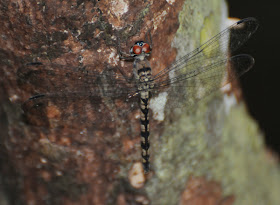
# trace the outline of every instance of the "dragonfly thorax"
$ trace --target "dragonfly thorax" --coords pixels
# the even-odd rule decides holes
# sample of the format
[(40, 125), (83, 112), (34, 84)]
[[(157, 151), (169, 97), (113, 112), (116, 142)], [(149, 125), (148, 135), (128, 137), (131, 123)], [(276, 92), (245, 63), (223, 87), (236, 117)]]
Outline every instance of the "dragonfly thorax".
[(153, 88), (154, 86), (152, 79), (151, 70), (151, 68), (149, 67), (145, 67), (138, 70), (138, 76), (139, 80), (138, 85), (138, 90), (149, 90)]

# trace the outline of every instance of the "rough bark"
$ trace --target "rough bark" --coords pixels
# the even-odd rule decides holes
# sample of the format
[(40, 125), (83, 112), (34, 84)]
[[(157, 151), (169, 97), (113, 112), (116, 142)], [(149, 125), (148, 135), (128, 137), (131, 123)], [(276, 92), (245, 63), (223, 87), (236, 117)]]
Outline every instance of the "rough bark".
[[(95, 76), (108, 71), (131, 73), (131, 62), (120, 62), (118, 51), (119, 43), (124, 50), (128, 50), (135, 41), (144, 39), (150, 29), (153, 42), (153, 51), (151, 62), (154, 74), (175, 60), (176, 56), (186, 54), (204, 41), (202, 33), (207, 29), (209, 37), (218, 32), (219, 28), (226, 16), (224, 1), (215, 0), (207, 1), (178, 0), (174, 1), (82, 1), (78, 0), (68, 1), (3, 1), (0, 5), (1, 30), (0, 45), (0, 74), (1, 90), (0, 123), (2, 189), (7, 197), (7, 204), (158, 204), (234, 204), (277, 204), (277, 195), (279, 175), (275, 164), (267, 160), (260, 135), (254, 122), (249, 118), (243, 105), (228, 106), (228, 98), (218, 94), (202, 102), (193, 110), (184, 112), (180, 109), (164, 111), (164, 121), (151, 116), (151, 144), (152, 172), (148, 175), (144, 175), (141, 165), (140, 135), (140, 127), (137, 108), (133, 108), (118, 100), (110, 101), (100, 93), (100, 98), (93, 98), (94, 102), (87, 100), (86, 91), (82, 97), (75, 98), (76, 104), (67, 101), (62, 105), (55, 101), (42, 116), (26, 115), (22, 109), (22, 103), (35, 93), (65, 89), (65, 85), (70, 90), (87, 89)], [(84, 76), (83, 82), (77, 85), (78, 76), (68, 76), (67, 80), (63, 78), (67, 69), (88, 72), (90, 77)], [(30, 82), (30, 70), (37, 72), (39, 80)], [(42, 65), (27, 66), (31, 62), (41, 62)], [(64, 112), (69, 115), (66, 121), (62, 116)], [(45, 70), (55, 70), (55, 72), (40, 72)], [(100, 82), (100, 86), (112, 82), (106, 82)], [(74, 118), (74, 110), (80, 118)]]

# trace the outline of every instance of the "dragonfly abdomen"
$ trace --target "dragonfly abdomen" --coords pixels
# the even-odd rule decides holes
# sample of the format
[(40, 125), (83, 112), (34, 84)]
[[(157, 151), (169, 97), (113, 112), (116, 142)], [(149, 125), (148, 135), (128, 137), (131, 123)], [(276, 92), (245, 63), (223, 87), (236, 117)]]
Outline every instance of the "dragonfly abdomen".
[(149, 172), (149, 165), (150, 167), (149, 159), (150, 155), (149, 154), (149, 146), (150, 148), (149, 139), (149, 96), (149, 91), (142, 91), (140, 94), (140, 104), (141, 112), (140, 116), (141, 128), (141, 134), (142, 142), (141, 140), (142, 156), (142, 161), (144, 169), (145, 173)]

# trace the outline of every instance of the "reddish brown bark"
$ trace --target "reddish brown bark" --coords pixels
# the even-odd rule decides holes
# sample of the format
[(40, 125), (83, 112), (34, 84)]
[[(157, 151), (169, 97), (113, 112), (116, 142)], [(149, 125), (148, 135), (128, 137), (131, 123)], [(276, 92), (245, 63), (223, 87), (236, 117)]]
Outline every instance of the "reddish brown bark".
[[(115, 106), (120, 110), (126, 110), (125, 104), (116, 100), (113, 104), (107, 103), (95, 108), (96, 103), (85, 102), (78, 114), (84, 118), (65, 121), (61, 118), (66, 110), (61, 110), (64, 105), (56, 104), (49, 106), (44, 116), (26, 115), (21, 108), (22, 103), (36, 93), (44, 92), (46, 87), (54, 92), (59, 87), (68, 86), (70, 90), (76, 90), (74, 82), (78, 79), (73, 76), (66, 80), (61, 77), (65, 75), (66, 69), (79, 68), (85, 68), (93, 75), (98, 74), (109, 68), (115, 70), (119, 67), (127, 73), (131, 72), (131, 63), (121, 63), (117, 55), (117, 49), (119, 42), (123, 49), (128, 50), (135, 40), (142, 40), (149, 29), (151, 33), (154, 47), (153, 52), (158, 54), (150, 60), (155, 72), (175, 60), (176, 51), (171, 48), (171, 42), (178, 27), (178, 14), (182, 6), (182, 0), (171, 4), (163, 0), (156, 1), (152, 4), (147, 1), (56, 1), (52, 0), (40, 1), (9, 1), (3, 0), (0, 4), (0, 19), (1, 26), (0, 35), (0, 57), (1, 107), (1, 169), (5, 184), (5, 188), (12, 204), (117, 204), (148, 204), (149, 200), (146, 193), (138, 190), (142, 185), (135, 188), (131, 183), (136, 173), (127, 178), (132, 164), (141, 161), (139, 143), (140, 139), (139, 135), (140, 129), (136, 110), (120, 113), (111, 106)], [(39, 80), (31, 82), (29, 73), (44, 70), (56, 70), (55, 75), (45, 72), (38, 74)], [(71, 114), (75, 109), (74, 105), (69, 102), (67, 109)], [(152, 128), (155, 135), (161, 129), (154, 123)], [(42, 62), (42, 65), (27, 66), (31, 62)], [(84, 78), (88, 81), (80, 85), (86, 88), (91, 79)], [(116, 117), (114, 122), (102, 119), (111, 119), (112, 115)], [(139, 173), (138, 169), (130, 172)], [(96, 115), (100, 110), (102, 115)], [(58, 84), (53, 85), (50, 80)], [(96, 111), (91, 114), (90, 110)]]
[(222, 196), (222, 189), (220, 185), (217, 182), (213, 181), (208, 181), (203, 177), (190, 177), (186, 186), (186, 188), (183, 192), (181, 196), (181, 199), (180, 204), (183, 205), (206, 205), (204, 204), (211, 205), (230, 205), (234, 203), (234, 196), (228, 196), (226, 197)]

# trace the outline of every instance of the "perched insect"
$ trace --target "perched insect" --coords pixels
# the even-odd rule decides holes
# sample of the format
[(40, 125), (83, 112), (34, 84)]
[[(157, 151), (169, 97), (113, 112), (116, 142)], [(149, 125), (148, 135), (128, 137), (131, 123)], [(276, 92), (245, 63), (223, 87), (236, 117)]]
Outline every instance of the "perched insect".
[[(44, 81), (50, 81), (47, 87), (36, 91), (38, 94), (30, 98), (22, 105), (25, 112), (31, 115), (41, 117), (46, 116), (46, 112), (41, 114), (42, 110), (48, 108), (52, 104), (66, 107), (69, 109), (69, 102), (74, 101), (79, 98), (87, 99), (96, 106), (99, 101), (99, 96), (103, 96), (110, 100), (125, 96), (125, 100), (128, 102), (136, 96), (140, 96), (140, 107), (141, 135), (142, 139), (141, 144), (144, 171), (148, 173), (150, 169), (149, 140), (150, 131), (149, 128), (149, 104), (152, 94), (168, 90), (170, 96), (178, 96), (183, 95), (183, 92), (176, 91), (176, 87), (185, 89), (187, 94), (182, 98), (182, 102), (173, 101), (170, 105), (165, 105), (169, 108), (186, 106), (196, 102), (222, 86), (222, 77), (227, 76), (226, 84), (230, 82), (246, 72), (253, 66), (254, 60), (251, 56), (244, 54), (241, 55), (229, 56), (238, 48), (257, 30), (258, 24), (257, 20), (253, 18), (246, 18), (235, 23), (231, 26), (227, 28), (193, 51), (177, 60), (170, 65), (154, 75), (148, 59), (152, 51), (152, 47), (147, 42), (139, 41), (132, 46), (129, 54), (125, 57), (121, 56), (124, 60), (133, 59), (133, 80), (127, 82), (127, 79), (113, 72), (105, 72), (98, 75), (94, 73), (78, 71), (66, 70), (61, 77), (68, 80), (61, 82), (53, 81), (51, 77), (62, 74), (56, 71), (57, 65), (48, 65), (45, 70), (36, 69), (27, 71), (21, 70), (19, 76), (24, 83), (36, 84), (44, 88)], [(61, 119), (69, 118), (69, 114), (75, 117), (74, 111), (68, 110), (70, 112), (61, 117)], [(29, 66), (42, 66), (41, 62), (30, 63)], [(96, 111), (102, 109), (98, 106), (90, 107)], [(188, 87), (197, 87), (188, 91)], [(91, 112), (91, 110), (84, 107), (86, 111)], [(106, 120), (101, 117), (96, 120)], [(226, 72), (227, 68), (233, 71)], [(79, 120), (84, 121), (81, 117)], [(52, 103), (49, 102), (51, 98)]]

